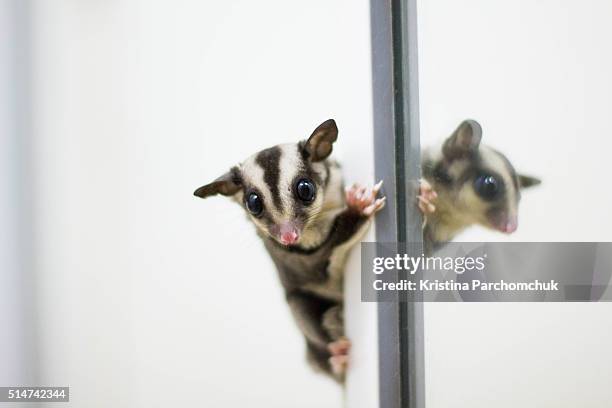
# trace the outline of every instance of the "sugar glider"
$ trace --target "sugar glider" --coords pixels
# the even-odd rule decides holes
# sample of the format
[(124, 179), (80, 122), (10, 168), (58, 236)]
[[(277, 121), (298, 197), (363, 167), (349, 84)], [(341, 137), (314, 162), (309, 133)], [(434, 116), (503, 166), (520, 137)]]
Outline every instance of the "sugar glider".
[(369, 189), (356, 185), (345, 190), (340, 166), (330, 158), (333, 143), (337, 140), (338, 131), (335, 121), (330, 119), (318, 126), (309, 138), (298, 143), (278, 145), (256, 153), (212, 182), (197, 189), (194, 194), (202, 199), (217, 194), (228, 196), (244, 207), (276, 266), (290, 309), (306, 341), (308, 361), (316, 368), (342, 382), (347, 365), (350, 343), (344, 336), (343, 311), (343, 276), (346, 257), (349, 249), (358, 242), (366, 231), (375, 213), (383, 208), (386, 199), (377, 197), (382, 182)]
[(481, 125), (473, 120), (465, 120), (441, 146), (424, 150), (422, 157), (422, 179), (418, 205), (425, 216), (424, 231), (424, 240), (426, 251), (430, 252), (450, 240), (468, 226), (477, 224), (509, 234), (515, 231), (518, 225), (518, 206), (522, 189), (540, 184), (540, 180), (533, 177), (517, 174), (511, 163), (503, 154), (481, 143), (482, 133)]

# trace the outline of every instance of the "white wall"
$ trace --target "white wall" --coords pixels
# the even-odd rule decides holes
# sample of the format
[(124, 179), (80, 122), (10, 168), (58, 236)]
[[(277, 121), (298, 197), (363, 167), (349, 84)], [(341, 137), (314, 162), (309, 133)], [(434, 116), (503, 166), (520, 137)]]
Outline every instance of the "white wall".
[[(508, 156), (518, 170), (531, 173), (544, 179), (542, 186), (524, 194), (519, 215), (519, 230), (510, 238), (478, 228), (468, 231), (456, 240), (575, 241), (608, 241), (612, 239), (612, 195), (608, 187), (610, 140), (612, 129), (609, 112), (612, 101), (612, 55), (609, 44), (612, 7), (610, 2), (593, 0), (578, 2), (553, 0), (492, 2), (484, 0), (428, 0), (419, 2), (421, 128), (423, 145), (445, 138), (465, 118), (476, 118), (483, 126), (483, 142), (498, 148)], [(428, 408), (465, 407), (607, 407), (612, 399), (611, 380), (612, 304), (450, 304), (426, 304), (426, 375)]]
[[(34, 121), (36, 177), (35, 200), (37, 243), (36, 261), (40, 298), (41, 384), (71, 385), (71, 402), (78, 407), (256, 406), (279, 407), (336, 407), (341, 405), (341, 391), (332, 381), (312, 373), (305, 363), (302, 339), (289, 314), (272, 264), (239, 206), (221, 198), (202, 201), (192, 196), (192, 191), (259, 149), (307, 137), (317, 124), (332, 116), (341, 128), (337, 150), (351, 179), (372, 182), (369, 8), (368, 1), (318, 1), (303, 3), (280, 1), (124, 1), (40, 0), (34, 2)], [(357, 356), (349, 385), (361, 397), (350, 406), (371, 406), (376, 394), (374, 306), (361, 305), (348, 323), (349, 333), (362, 340), (356, 342)], [(351, 303), (358, 301), (356, 272), (350, 276)]]
[[(303, 137), (324, 118), (336, 117), (341, 130), (338, 151), (351, 180), (372, 181), (369, 12), (367, 1), (251, 2), (37, 0), (33, 2), (34, 51), (33, 112), (35, 183), (31, 188), (36, 238), (32, 257), (36, 267), (41, 384), (71, 385), (73, 406), (127, 407), (202, 404), (209, 406), (340, 406), (341, 394), (334, 384), (313, 374), (304, 362), (301, 338), (291, 321), (271, 264), (240, 208), (222, 199), (198, 200), (191, 196), (192, 190), (259, 148)], [(610, 126), (606, 118), (612, 87), (607, 23), (612, 12), (607, 2), (527, 1), (507, 2), (431, 0), (419, 2), (422, 144), (445, 137), (464, 118), (473, 117), (483, 124), (485, 141), (505, 151), (516, 167), (542, 177), (545, 184), (523, 197), (520, 229), (510, 240), (609, 240), (612, 221), (607, 213), (612, 201), (606, 182)], [(426, 304), (426, 364), (428, 407), (510, 407), (605, 406), (610, 399), (610, 307), (606, 304)], [(375, 306), (358, 303), (357, 259), (352, 259), (349, 278), (350, 301), (349, 333), (356, 343), (348, 394), (350, 408), (376, 406), (376, 345)], [(467, 240), (506, 239), (477, 228), (461, 237)]]

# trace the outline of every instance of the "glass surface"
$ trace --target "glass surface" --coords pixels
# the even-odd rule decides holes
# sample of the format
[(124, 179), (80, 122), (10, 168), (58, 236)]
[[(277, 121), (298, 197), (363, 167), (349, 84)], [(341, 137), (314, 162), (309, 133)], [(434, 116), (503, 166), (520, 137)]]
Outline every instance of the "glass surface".
[[(424, 147), (443, 141), (465, 118), (477, 119), (483, 130), (482, 143), (492, 146), (507, 156), (517, 170), (542, 178), (541, 185), (523, 193), (520, 205), (518, 230), (511, 236), (479, 227), (470, 228), (455, 238), (459, 241), (612, 241), (612, 194), (607, 186), (612, 128), (609, 113), (612, 101), (612, 52), (610, 47), (612, 3), (603, 1), (553, 1), (419, 0), (419, 32), (421, 142)], [(609, 303), (573, 304), (438, 304), (425, 304), (426, 391), (428, 408), (468, 407), (550, 407), (563, 406), (604, 407), (610, 400), (612, 327), (609, 323), (612, 307)]]

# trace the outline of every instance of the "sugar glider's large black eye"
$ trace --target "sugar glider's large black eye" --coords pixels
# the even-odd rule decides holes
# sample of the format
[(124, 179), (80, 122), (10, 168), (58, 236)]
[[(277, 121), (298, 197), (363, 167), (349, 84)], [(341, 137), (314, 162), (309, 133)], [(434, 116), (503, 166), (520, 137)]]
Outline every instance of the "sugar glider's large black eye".
[(501, 191), (502, 187), (502, 182), (494, 176), (485, 174), (477, 177), (474, 182), (474, 186), (475, 190), (479, 196), (486, 200), (493, 200), (498, 197)]
[(249, 211), (250, 212), (254, 215), (257, 216), (261, 214), (263, 210), (263, 202), (261, 198), (257, 193), (253, 192), (247, 196), (246, 202), (246, 206)]
[(314, 184), (311, 180), (307, 179), (300, 179), (296, 184), (295, 189), (297, 197), (302, 201), (306, 203), (310, 203), (314, 200), (316, 192), (316, 188)]

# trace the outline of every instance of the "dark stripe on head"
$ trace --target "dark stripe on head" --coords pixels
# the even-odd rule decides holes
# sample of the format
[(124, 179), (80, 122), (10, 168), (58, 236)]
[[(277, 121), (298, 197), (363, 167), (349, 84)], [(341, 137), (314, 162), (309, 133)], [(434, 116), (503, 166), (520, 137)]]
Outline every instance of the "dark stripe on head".
[(264, 171), (264, 181), (270, 190), (272, 196), (272, 200), (277, 209), (281, 210), (282, 205), (279, 188), (280, 174), (280, 160), (282, 152), (278, 146), (269, 148), (262, 151), (257, 155), (255, 161)]
[(433, 178), (433, 174), (435, 165), (433, 160), (431, 158), (427, 157), (423, 157), (421, 163), (422, 176), (425, 178)]
[(484, 168), (483, 161), (480, 151), (475, 151), (468, 159), (468, 165), (459, 176), (455, 182), (460, 186), (467, 182), (470, 182), (476, 178), (480, 174), (490, 174), (497, 177), (496, 173)]
[(506, 157), (505, 155), (494, 149), (490, 149), (499, 156), (502, 160), (506, 166), (507, 169), (509, 173), (510, 178), (513, 180), (513, 184), (518, 194), (519, 189), (518, 178), (517, 174), (514, 168), (510, 162)]
[[(318, 185), (322, 185), (323, 181), (321, 177), (312, 167), (312, 162), (307, 158), (301, 155), (301, 162), (299, 172), (302, 176), (305, 176), (309, 178), (314, 181)], [(297, 147), (298, 149), (298, 153), (300, 152), (300, 148), (299, 143)], [(327, 170), (329, 164), (324, 164)]]
[(298, 146), (298, 152), (301, 158), (305, 161), (309, 159), (310, 155), (306, 149), (305, 147), (306, 145), (306, 141), (304, 140), (305, 141), (300, 141), (297, 146)]
[(448, 165), (445, 161), (441, 161), (431, 169), (427, 168), (426, 172), (432, 172), (426, 175), (430, 176), (436, 183), (438, 183), (447, 186), (451, 186), (453, 183), (453, 179), (448, 173)]
[(230, 170), (231, 177), (233, 182), (238, 185), (242, 185), (243, 183), (242, 175), (238, 166), (233, 166)]

